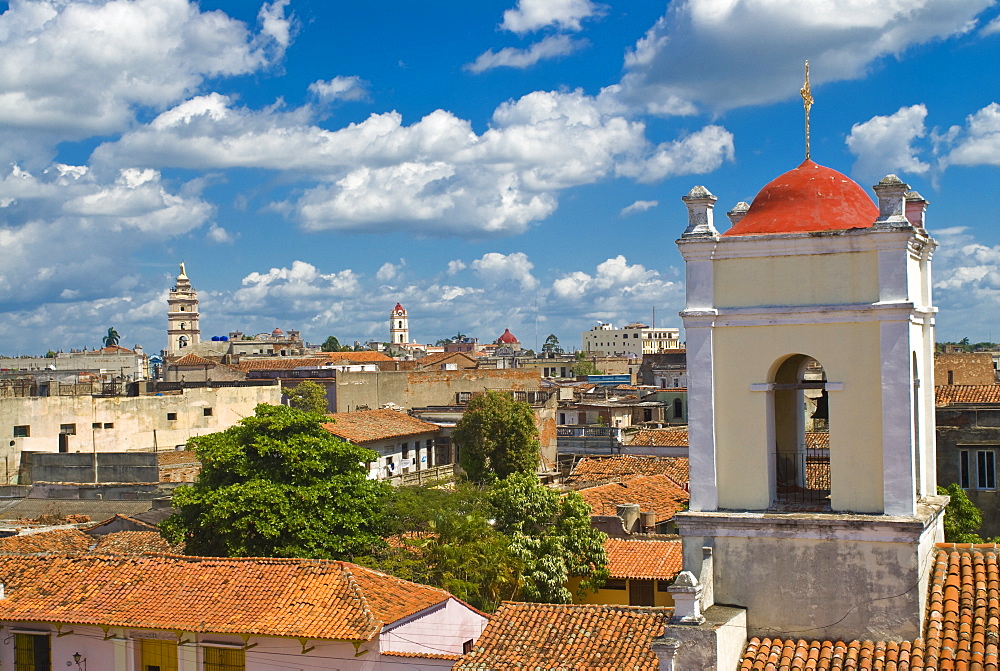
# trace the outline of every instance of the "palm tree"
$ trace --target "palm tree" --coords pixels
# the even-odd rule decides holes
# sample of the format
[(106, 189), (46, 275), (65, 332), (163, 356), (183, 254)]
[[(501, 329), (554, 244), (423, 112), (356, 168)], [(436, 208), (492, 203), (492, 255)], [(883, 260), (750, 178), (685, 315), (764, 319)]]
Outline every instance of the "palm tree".
[(107, 336), (103, 337), (103, 342), (106, 347), (118, 347), (120, 340), (120, 336), (118, 332), (112, 327), (108, 328)]

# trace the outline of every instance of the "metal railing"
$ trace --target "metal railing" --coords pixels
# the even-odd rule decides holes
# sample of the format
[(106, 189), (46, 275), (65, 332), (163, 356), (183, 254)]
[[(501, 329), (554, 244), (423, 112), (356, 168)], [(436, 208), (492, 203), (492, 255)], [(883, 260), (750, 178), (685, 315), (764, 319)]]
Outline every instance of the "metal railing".
[(776, 471), (776, 500), (780, 503), (796, 502), (811, 503), (828, 503), (831, 489), (829, 450), (819, 449), (811, 449), (798, 453), (780, 453), (773, 455)]

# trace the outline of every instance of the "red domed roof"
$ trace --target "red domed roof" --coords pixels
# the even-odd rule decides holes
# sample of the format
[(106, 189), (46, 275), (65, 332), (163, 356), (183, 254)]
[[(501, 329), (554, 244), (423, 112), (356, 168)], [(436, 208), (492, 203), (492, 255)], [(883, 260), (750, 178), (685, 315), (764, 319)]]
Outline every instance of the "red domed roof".
[(754, 199), (746, 215), (734, 226), (722, 235), (729, 236), (777, 234), (851, 229), (872, 227), (878, 216), (878, 208), (869, 196), (858, 184), (839, 172), (819, 165), (808, 159), (799, 166), (779, 176), (764, 187)]
[(396, 312), (404, 311), (404, 310), (400, 303), (398, 301), (393, 311)]
[(276, 327), (272, 332), (272, 336), (276, 336), (283, 335), (283, 331), (279, 328)]
[(510, 344), (519, 342), (515, 336), (508, 330), (510, 329), (505, 329), (505, 332), (498, 338), (498, 342), (503, 343)]

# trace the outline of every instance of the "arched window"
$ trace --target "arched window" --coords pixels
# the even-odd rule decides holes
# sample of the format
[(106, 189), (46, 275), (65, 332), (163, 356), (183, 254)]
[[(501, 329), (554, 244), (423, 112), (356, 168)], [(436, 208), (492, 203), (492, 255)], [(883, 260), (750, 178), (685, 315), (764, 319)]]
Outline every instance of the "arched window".
[(178, 338), (178, 346), (179, 348), (183, 348), (187, 346), (188, 344), (188, 338), (183, 335)]
[(181, 322), (179, 326), (180, 330), (186, 330), (186, 323), (182, 322)]
[(806, 355), (798, 354), (787, 357), (778, 367), (774, 379), (772, 400), (774, 423), (773, 441), (774, 479), (774, 500), (778, 503), (805, 503), (818, 506), (829, 506), (831, 492), (829, 438), (829, 414), (825, 371), (818, 361)]

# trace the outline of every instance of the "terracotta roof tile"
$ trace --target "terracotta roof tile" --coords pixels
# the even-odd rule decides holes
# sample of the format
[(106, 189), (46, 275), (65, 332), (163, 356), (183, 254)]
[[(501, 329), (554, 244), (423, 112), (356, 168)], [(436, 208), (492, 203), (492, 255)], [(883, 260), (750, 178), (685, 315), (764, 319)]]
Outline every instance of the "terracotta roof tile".
[(451, 598), (448, 592), (402, 580), (345, 562), (319, 560), (187, 557), (171, 555), (53, 555), (42, 557), (27, 555), (0, 556), (0, 581), (5, 585), (5, 598), (0, 601), (0, 619), (118, 627), (122, 626), (226, 634), (300, 637), (314, 639), (369, 640), (385, 625), (419, 612)]
[(185, 355), (170, 364), (174, 366), (202, 366), (215, 367), (219, 363), (193, 353)]
[(641, 446), (669, 446), (688, 447), (688, 431), (686, 426), (682, 428), (646, 429), (640, 430), (632, 439), (629, 444)]
[(659, 667), (657, 658), (650, 647), (652, 639), (662, 634), (664, 625), (672, 609), (634, 606), (571, 604), (534, 604), (505, 602), (491, 618), (472, 652), (466, 655), (453, 668), (458, 670), (523, 668), (557, 670), (656, 671)]
[(639, 540), (610, 538), (605, 541), (605, 548), (608, 558), (608, 569), (611, 578), (630, 579), (652, 579), (671, 580), (682, 570), (682, 542), (678, 540)]
[(619, 504), (639, 504), (641, 512), (655, 511), (657, 523), (668, 521), (679, 511), (686, 508), (690, 495), (666, 474), (659, 475), (641, 476), (619, 482), (615, 482), (579, 490), (579, 494), (591, 506), (593, 515), (615, 515)]
[(62, 553), (87, 552), (95, 541), (81, 530), (73, 528), (51, 530), (0, 538), (0, 553), (5, 554)]
[(104, 554), (139, 554), (166, 553), (174, 550), (158, 531), (120, 531), (91, 538), (97, 542), (92, 552)]
[(325, 357), (328, 361), (339, 363), (345, 362), (366, 363), (392, 361), (392, 358), (380, 352), (369, 350), (363, 351), (337, 352), (323, 352), (317, 353), (317, 356)]
[(384, 650), (380, 654), (384, 656), (393, 656), (407, 658), (438, 659), (447, 660), (460, 660), (463, 656), (456, 654), (437, 653), (439, 654), (412, 652), (407, 652)]
[(331, 364), (331, 360), (325, 357), (296, 358), (284, 357), (269, 357), (267, 358), (255, 358), (251, 359), (245, 358), (239, 361), (235, 368), (241, 371), (245, 372), (265, 370), (292, 370), (303, 367), (316, 367)]
[(740, 671), (763, 669), (779, 670), (804, 668), (826, 671), (837, 669), (930, 671), (941, 669), (988, 669), (996, 671), (1000, 647), (1000, 570), (998, 566), (999, 547), (992, 544), (976, 545), (939, 543), (931, 574), (924, 637), (911, 641), (828, 641), (754, 637), (749, 641), (739, 667)]
[(667, 474), (679, 485), (684, 486), (689, 480), (688, 457), (657, 457), (630, 455), (617, 455), (605, 457), (585, 457), (578, 462), (566, 483), (594, 482), (614, 478), (633, 477), (639, 475)]
[(157, 462), (160, 467), (173, 465), (199, 463), (195, 452), (188, 450), (170, 450), (157, 453)]
[(477, 363), (475, 358), (466, 353), (458, 352), (442, 352), (428, 355), (419, 359), (415, 362), (417, 367), (422, 368), (426, 368), (433, 367), (442, 363), (456, 363), (460, 366), (475, 367)]
[(988, 404), (1000, 403), (1000, 383), (991, 385), (943, 385), (935, 387), (936, 405), (940, 406), (965, 403)]
[(392, 409), (381, 409), (376, 410), (329, 414), (334, 421), (323, 425), (323, 427), (338, 437), (359, 445), (394, 438), (437, 432), (440, 427), (431, 423)]

